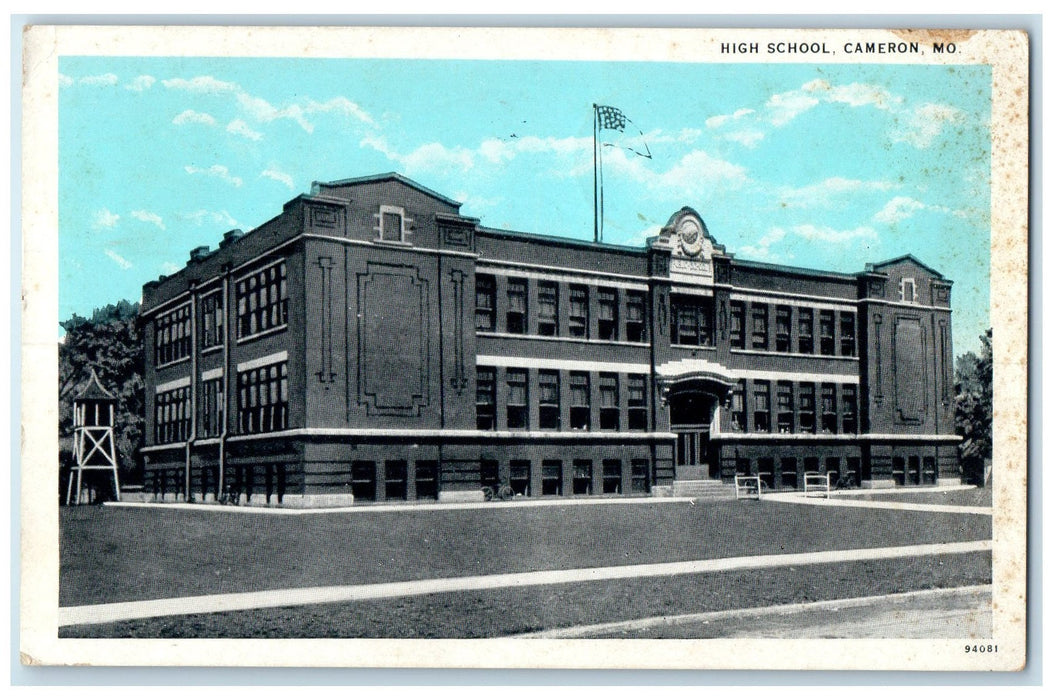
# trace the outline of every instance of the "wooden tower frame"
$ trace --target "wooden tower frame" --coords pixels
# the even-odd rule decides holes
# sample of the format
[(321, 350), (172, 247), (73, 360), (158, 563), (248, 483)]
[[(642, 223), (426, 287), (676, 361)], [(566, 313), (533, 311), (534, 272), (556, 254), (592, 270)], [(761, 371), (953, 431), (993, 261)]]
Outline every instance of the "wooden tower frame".
[[(117, 399), (103, 388), (93, 368), (85, 388), (73, 399), (74, 413), (74, 435), (73, 450), (74, 464), (71, 469), (67, 491), (66, 504), (80, 504), (83, 471), (112, 471), (116, 499), (120, 501), (120, 491), (114, 432)], [(74, 480), (76, 480), (76, 498), (73, 497)]]

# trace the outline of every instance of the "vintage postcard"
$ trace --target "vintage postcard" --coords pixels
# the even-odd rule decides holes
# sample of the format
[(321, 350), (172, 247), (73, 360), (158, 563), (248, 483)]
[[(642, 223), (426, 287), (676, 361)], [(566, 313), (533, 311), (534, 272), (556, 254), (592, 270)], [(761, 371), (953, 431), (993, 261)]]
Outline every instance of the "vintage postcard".
[(1008, 30), (365, 28), (32, 26), (24, 32), (23, 149), (23, 425), (20, 647), (24, 664), (689, 669), (1019, 670), (1026, 664), (1029, 35)]

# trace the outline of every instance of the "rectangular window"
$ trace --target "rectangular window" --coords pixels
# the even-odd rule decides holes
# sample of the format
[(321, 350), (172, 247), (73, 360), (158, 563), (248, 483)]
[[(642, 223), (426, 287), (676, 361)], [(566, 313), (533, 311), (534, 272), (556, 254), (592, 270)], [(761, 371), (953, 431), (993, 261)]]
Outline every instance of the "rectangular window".
[(601, 288), (597, 290), (598, 337), (603, 340), (618, 340), (618, 303), (617, 290)]
[(842, 425), (844, 433), (856, 433), (858, 429), (857, 406), (856, 387), (853, 385), (842, 385), (842, 400), (841, 404), (842, 418)]
[(476, 397), (477, 429), (482, 430), (496, 430), (496, 390), (495, 369), (490, 367), (478, 367), (476, 377)]
[(628, 430), (646, 430), (648, 413), (647, 405), (648, 401), (647, 392), (647, 378), (643, 375), (627, 375)]
[(495, 496), (500, 485), (499, 466), (497, 460), (485, 459), (480, 460), (480, 482), (482, 487), (488, 487), (493, 490)]
[(428, 461), (417, 461), (415, 467), (415, 482), (416, 498), (419, 500), (427, 499), (434, 500), (438, 498), (438, 462), (430, 460)]
[(803, 354), (814, 354), (813, 327), (813, 310), (802, 308), (798, 310), (798, 320), (799, 352)]
[(730, 318), (729, 341), (731, 348), (741, 349), (745, 348), (744, 334), (745, 322), (745, 305), (739, 301), (730, 301)]
[(279, 431), (288, 428), (288, 362), (282, 362), (238, 373), (238, 415), (240, 432), (244, 434)]
[(811, 383), (801, 383), (799, 390), (799, 424), (801, 432), (811, 433), (815, 433), (815, 385)]
[(603, 461), (602, 484), (604, 494), (620, 494), (622, 491), (622, 486), (621, 461), (616, 459), (607, 459)]
[(287, 325), (288, 319), (288, 301), (287, 270), (285, 261), (281, 261), (237, 281), (236, 292), (238, 311), (238, 338), (248, 337)]
[(570, 372), (570, 395), (571, 405), (570, 410), (571, 430), (591, 430), (591, 407), (589, 374), (585, 372)]
[(539, 390), (538, 394), (539, 406), (539, 429), (559, 430), (560, 426), (560, 399), (559, 372), (552, 370), (539, 370), (538, 375)]
[(708, 298), (673, 296), (671, 300), (671, 342), (675, 344), (695, 346), (709, 346), (713, 344), (712, 331), (712, 313), (713, 307), (712, 300)]
[(851, 312), (840, 312), (840, 348), (842, 356), (856, 356), (856, 348), (855, 314)]
[(558, 320), (558, 283), (550, 281), (538, 281), (538, 334), (544, 336), (557, 336)]
[(588, 495), (592, 494), (592, 483), (593, 465), (591, 460), (574, 460), (573, 465), (573, 479), (572, 486), (574, 495)]
[(820, 310), (819, 318), (820, 355), (834, 355), (834, 312), (827, 310)]
[(155, 321), (155, 365), (159, 366), (175, 362), (189, 357), (191, 353), (191, 312), (189, 303), (158, 317)]
[(224, 423), (224, 412), (225, 404), (223, 392), (223, 380), (221, 378), (205, 381), (202, 386), (202, 414), (201, 437), (215, 437), (221, 434)]
[(631, 493), (645, 493), (649, 492), (649, 464), (648, 460), (633, 459), (631, 465)]
[(821, 402), (821, 428), (823, 433), (833, 434), (838, 432), (838, 416), (836, 408), (836, 385), (832, 384), (822, 384), (820, 400)]
[(351, 487), (354, 500), (373, 501), (376, 499), (376, 466), (375, 462), (369, 461), (353, 461), (351, 465)]
[(386, 209), (382, 207), (381, 212), (381, 240), (401, 242), (403, 239), (403, 217), (401, 211), (395, 211)]
[(527, 298), (527, 280), (510, 278), (507, 284), (508, 310), (506, 314), (506, 329), (508, 333), (521, 334), (526, 334)]
[(189, 433), (191, 419), (190, 412), (190, 387), (188, 386), (155, 395), (155, 444), (163, 444), (186, 441)]
[(768, 309), (766, 304), (753, 303), (751, 306), (752, 328), (752, 349), (766, 350), (768, 343)]
[(492, 331), (496, 330), (495, 321), (496, 289), (494, 276), (486, 275), (476, 275), (476, 297), (475, 328), (479, 331)]
[(542, 462), (542, 495), (557, 496), (562, 495), (562, 487), (563, 475), (562, 462), (557, 460), (546, 460)]
[(616, 374), (606, 373), (600, 373), (599, 378), (600, 410), (600, 430), (618, 430), (620, 421), (618, 378)]
[(734, 432), (744, 432), (746, 425), (745, 390), (745, 380), (741, 380), (732, 388), (731, 401), (731, 430)]
[(851, 485), (857, 486), (860, 484), (861, 476), (860, 466), (861, 462), (860, 457), (847, 457), (846, 478), (847, 482)]
[(838, 483), (841, 477), (841, 461), (839, 457), (826, 457), (824, 464), (825, 473), (829, 475), (830, 484), (835, 485)]
[(626, 294), (626, 340), (633, 342), (642, 342), (646, 341), (645, 325), (645, 293), (640, 291), (628, 291)]
[(222, 294), (218, 292), (205, 297), (200, 301), (201, 315), (201, 345), (204, 350), (222, 345), (224, 338), (223, 331), (224, 327)]
[(524, 460), (512, 460), (510, 463), (510, 472), (509, 485), (516, 496), (530, 496), (530, 461)]
[(777, 424), (779, 433), (790, 433), (794, 432), (794, 416), (792, 383), (781, 381), (777, 383), (776, 391), (777, 409)]
[(506, 373), (507, 395), (507, 428), (512, 429), (528, 429), (528, 412), (527, 369), (508, 369)]
[(904, 278), (901, 283), (901, 302), (913, 303), (917, 300), (915, 280), (912, 278)]
[(781, 474), (780, 484), (782, 488), (792, 488), (796, 489), (798, 484), (797, 473), (797, 459), (793, 457), (783, 457), (780, 462), (780, 476)]
[(792, 311), (790, 306), (776, 306), (776, 351), (783, 352), (791, 352), (791, 317)]
[(385, 462), (385, 496), (387, 500), (406, 500), (407, 496), (407, 462), (404, 460), (390, 460)]
[(570, 288), (570, 306), (568, 318), (568, 327), (570, 335), (574, 337), (587, 338), (589, 322), (588, 297), (588, 287), (573, 285)]
[(774, 488), (776, 477), (774, 463), (774, 458), (770, 457), (760, 457), (757, 461), (757, 474), (766, 488)]
[(770, 406), (770, 382), (755, 380), (754, 383), (753, 401), (754, 415), (754, 432), (770, 432), (771, 427)]

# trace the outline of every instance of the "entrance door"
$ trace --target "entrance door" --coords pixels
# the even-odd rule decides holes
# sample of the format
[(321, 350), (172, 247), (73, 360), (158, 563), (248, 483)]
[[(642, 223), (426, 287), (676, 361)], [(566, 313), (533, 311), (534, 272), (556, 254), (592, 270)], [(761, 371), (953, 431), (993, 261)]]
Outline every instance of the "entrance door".
[(714, 397), (700, 392), (682, 392), (671, 395), (669, 399), (671, 431), (677, 435), (675, 456), (678, 478), (713, 478), (718, 476), (716, 460), (711, 459), (709, 445), (709, 433), (714, 405)]

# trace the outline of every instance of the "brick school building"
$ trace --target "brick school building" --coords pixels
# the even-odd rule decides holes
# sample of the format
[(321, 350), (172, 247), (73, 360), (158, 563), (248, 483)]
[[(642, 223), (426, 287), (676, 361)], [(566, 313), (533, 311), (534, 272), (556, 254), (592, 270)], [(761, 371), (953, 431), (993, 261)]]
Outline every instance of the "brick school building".
[(195, 248), (183, 270), (145, 285), (141, 309), (146, 351), (146, 490), (160, 500), (235, 500), (303, 507), (395, 500), (475, 500), (496, 492), (533, 497), (670, 494), (687, 484), (730, 483), (736, 474), (759, 475), (768, 489), (802, 489), (805, 472), (827, 473), (843, 486), (881, 487), (959, 482), (958, 438), (953, 434), (954, 393), (950, 281), (909, 254), (847, 274), (740, 260), (716, 242), (697, 212), (685, 206), (642, 248), (492, 229), (459, 213), (460, 204), (395, 173), (314, 184), (312, 192), (287, 202), (279, 215), (250, 232), (227, 231), (217, 249)]

